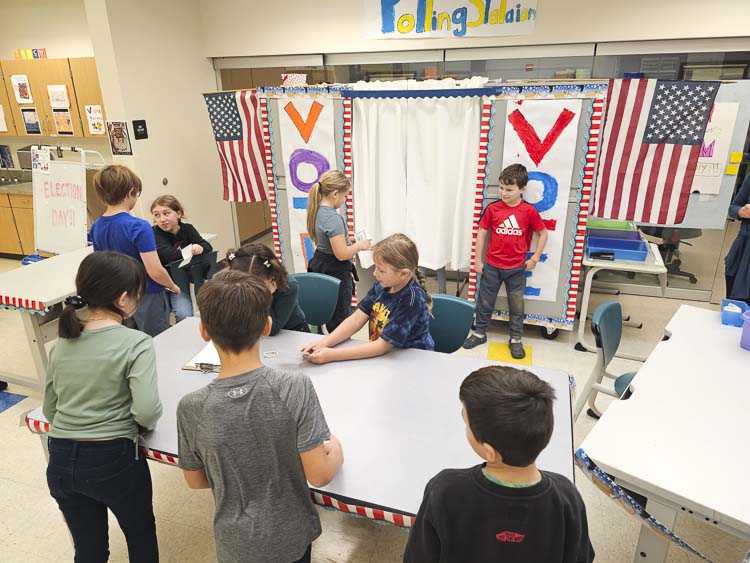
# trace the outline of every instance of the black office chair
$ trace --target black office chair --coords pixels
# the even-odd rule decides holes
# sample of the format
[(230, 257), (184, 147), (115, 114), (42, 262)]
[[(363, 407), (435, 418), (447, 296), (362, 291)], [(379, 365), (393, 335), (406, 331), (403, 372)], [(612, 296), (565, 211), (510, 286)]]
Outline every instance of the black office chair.
[(698, 280), (694, 274), (681, 269), (681, 263), (679, 247), (681, 243), (688, 246), (694, 246), (690, 243), (684, 240), (702, 237), (702, 230), (698, 229), (666, 227), (642, 226), (640, 228), (643, 233), (647, 235), (662, 240), (658, 244), (659, 250), (667, 270), (667, 276), (673, 276), (687, 278), (691, 284), (696, 284)]

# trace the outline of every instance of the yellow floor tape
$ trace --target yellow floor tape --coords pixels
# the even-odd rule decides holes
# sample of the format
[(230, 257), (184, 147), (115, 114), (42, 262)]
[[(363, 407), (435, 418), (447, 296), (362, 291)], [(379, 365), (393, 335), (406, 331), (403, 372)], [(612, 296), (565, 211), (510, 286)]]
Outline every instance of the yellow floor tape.
[(513, 363), (530, 366), (532, 365), (532, 347), (524, 345), (523, 347), (526, 353), (525, 358), (519, 360), (512, 358), (508, 343), (504, 342), (490, 342), (489, 344), (487, 358), (490, 360), (506, 363)]

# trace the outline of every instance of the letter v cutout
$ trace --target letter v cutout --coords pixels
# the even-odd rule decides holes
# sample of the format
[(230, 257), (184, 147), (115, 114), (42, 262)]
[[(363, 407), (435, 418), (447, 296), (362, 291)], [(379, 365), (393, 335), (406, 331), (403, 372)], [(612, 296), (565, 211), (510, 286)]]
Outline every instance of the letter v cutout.
[(311, 106), (306, 120), (303, 120), (298, 111), (291, 101), (284, 108), (306, 144), (308, 143), (316, 123), (324, 107), (323, 105), (316, 101), (314, 101)]
[(518, 109), (508, 115), (508, 119), (524, 145), (532, 161), (538, 166), (543, 159), (567, 126), (573, 119), (575, 114), (567, 109), (563, 109), (550, 130), (545, 137), (543, 142), (541, 141), (532, 125), (528, 122), (523, 114)]

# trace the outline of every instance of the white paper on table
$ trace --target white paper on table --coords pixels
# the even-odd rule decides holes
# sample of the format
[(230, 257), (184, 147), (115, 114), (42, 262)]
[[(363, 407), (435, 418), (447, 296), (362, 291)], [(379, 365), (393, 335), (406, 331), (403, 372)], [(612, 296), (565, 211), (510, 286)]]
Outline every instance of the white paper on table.
[(181, 249), (181, 252), (183, 259), (179, 265), (179, 267), (183, 267), (191, 262), (193, 256), (192, 251), (192, 245), (189, 245)]
[(47, 85), (47, 90), (51, 108), (56, 109), (70, 109), (70, 104), (67, 91), (67, 86), (64, 84), (59, 84), (57, 85)]
[(217, 351), (212, 342), (208, 342), (204, 348), (183, 367), (183, 369), (198, 369), (197, 364), (205, 364), (215, 366), (218, 371), (218, 366), (220, 366), (220, 359)]
[(0, 105), (0, 132), (8, 132), (7, 124), (6, 121), (4, 113), (4, 109), (2, 105)]

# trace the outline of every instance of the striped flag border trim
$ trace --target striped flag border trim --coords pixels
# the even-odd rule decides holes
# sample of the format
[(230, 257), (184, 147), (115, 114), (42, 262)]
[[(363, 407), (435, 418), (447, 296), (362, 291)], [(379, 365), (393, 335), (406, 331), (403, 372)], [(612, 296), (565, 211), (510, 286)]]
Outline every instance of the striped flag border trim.
[(472, 236), (468, 291), (467, 296), (470, 301), (475, 301), (477, 277), (475, 260), (476, 254), (476, 242), (487, 180), (488, 156), (491, 146), (489, 142), (490, 131), (494, 124), (492, 118), (494, 101), (490, 98), (483, 98), (482, 103), (480, 129), (480, 138), (475, 189)]
[(578, 213), (575, 234), (571, 242), (571, 268), (568, 280), (568, 287), (565, 317), (574, 322), (576, 311), (585, 240), (586, 222), (590, 212), (597, 155), (599, 148), (603, 123), (605, 100), (604, 96), (596, 96), (593, 101), (590, 111), (590, 123), (585, 143), (586, 151), (583, 161), (584, 168), (581, 180), (579, 184), (578, 205)]
[[(343, 171), (345, 175), (351, 183), (353, 179), (352, 168), (352, 98), (342, 98), (343, 116)], [(346, 205), (346, 221), (350, 239), (355, 240), (353, 189), (350, 189), (347, 196)], [(358, 302), (355, 282), (351, 305), (356, 308)]]
[(265, 164), (268, 187), (268, 198), (271, 216), (273, 243), (275, 252), (280, 261), (284, 262), (278, 218), (277, 197), (275, 167), (272, 145), (273, 142), (268, 105), (268, 98), (259, 94), (259, 98), (261, 111), (261, 121), (264, 144), (265, 156)]

